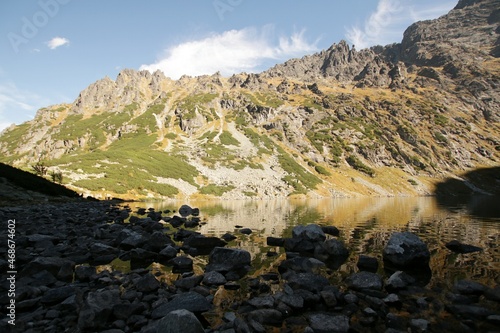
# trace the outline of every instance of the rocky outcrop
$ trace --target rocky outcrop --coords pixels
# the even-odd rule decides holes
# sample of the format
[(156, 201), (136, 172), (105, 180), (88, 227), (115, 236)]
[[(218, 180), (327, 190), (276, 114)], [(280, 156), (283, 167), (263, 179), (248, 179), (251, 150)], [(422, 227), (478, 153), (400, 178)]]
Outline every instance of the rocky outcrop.
[[(58, 105), (40, 110), (33, 121), (5, 130), (0, 137), (0, 160), (24, 167), (43, 159), (68, 175), (67, 182), (80, 191), (100, 195), (99, 190), (122, 182), (122, 175), (116, 176), (106, 167), (116, 164), (127, 165), (127, 174), (145, 179), (124, 190), (119, 184), (111, 195), (132, 198), (155, 196), (190, 196), (198, 192), (208, 192), (229, 198), (268, 197), (295, 194), (314, 196), (429, 194), (434, 190), (428, 180), (461, 173), (472, 168), (494, 165), (498, 159), (500, 142), (494, 134), (499, 131), (500, 109), (498, 74), (499, 13), (494, 0), (462, 1), (449, 13), (437, 19), (415, 23), (407, 29), (401, 43), (360, 50), (342, 41), (321, 52), (285, 62), (261, 73), (240, 73), (226, 79), (218, 73), (196, 77), (184, 76), (174, 82), (159, 71), (153, 73), (127, 69), (120, 72), (115, 80), (104, 78), (84, 89), (72, 105)], [(389, 168), (397, 187), (377, 178), (377, 169)], [(148, 154), (132, 163), (113, 149)], [(186, 163), (182, 169), (163, 167), (171, 154)], [(88, 185), (93, 178), (103, 180), (104, 186)], [(355, 182), (358, 172), (372, 178)], [(194, 169), (184, 174), (188, 164)], [(401, 169), (408, 177), (400, 177)]]

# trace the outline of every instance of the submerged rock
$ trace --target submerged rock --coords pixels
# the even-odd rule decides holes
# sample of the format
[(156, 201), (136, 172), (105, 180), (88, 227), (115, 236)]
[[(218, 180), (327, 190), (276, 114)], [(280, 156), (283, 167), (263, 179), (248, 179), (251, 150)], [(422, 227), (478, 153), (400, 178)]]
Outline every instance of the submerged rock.
[(483, 249), (479, 247), (471, 245), (461, 243), (457, 240), (453, 240), (445, 244), (446, 248), (454, 252), (459, 253), (465, 254), (466, 253), (470, 253), (483, 251)]

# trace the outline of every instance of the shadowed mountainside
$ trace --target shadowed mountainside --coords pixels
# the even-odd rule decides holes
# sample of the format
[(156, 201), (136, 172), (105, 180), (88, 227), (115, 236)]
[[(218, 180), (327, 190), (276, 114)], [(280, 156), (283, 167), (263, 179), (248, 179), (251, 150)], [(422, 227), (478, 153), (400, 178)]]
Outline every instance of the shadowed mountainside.
[(483, 168), (472, 171), (465, 174), (460, 178), (450, 178), (437, 184), (435, 193), (437, 198), (438, 204), (451, 210), (466, 209), (470, 215), (477, 216), (484, 218), (496, 218), (500, 217), (500, 167)]
[(30, 201), (34, 198), (30, 193), (35, 195), (39, 199), (43, 198), (43, 196), (58, 197), (75, 198), (80, 197), (78, 193), (63, 186), (52, 182), (29, 172), (18, 169), (0, 162), (0, 203), (8, 203), (14, 201), (20, 201), (25, 200)]

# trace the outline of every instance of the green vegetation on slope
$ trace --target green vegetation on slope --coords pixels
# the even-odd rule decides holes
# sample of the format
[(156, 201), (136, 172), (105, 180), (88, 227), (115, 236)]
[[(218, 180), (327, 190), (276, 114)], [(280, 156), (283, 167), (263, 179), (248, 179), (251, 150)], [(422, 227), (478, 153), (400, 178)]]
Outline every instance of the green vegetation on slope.
[(288, 174), (283, 180), (295, 189), (294, 194), (306, 194), (310, 190), (316, 189), (316, 186), (322, 182), (318, 177), (309, 172), (299, 164), (289, 154), (285, 152), (282, 148), (278, 147), (278, 159), (281, 166)]
[(76, 172), (80, 169), (86, 173), (97, 174), (104, 174), (104, 177), (93, 177), (89, 179), (84, 179), (74, 182), (75, 186), (83, 187), (93, 191), (99, 191), (103, 189), (124, 195), (128, 190), (135, 191), (139, 194), (144, 194), (148, 191), (168, 196), (179, 193), (175, 187), (165, 184), (161, 184), (156, 181), (156, 177), (181, 179), (197, 187), (195, 179), (198, 175), (198, 171), (181, 157), (157, 150), (154, 144), (156, 135), (141, 134), (128, 134), (109, 146), (108, 150), (101, 150), (73, 155), (66, 155), (57, 160), (51, 161), (51, 164), (61, 165)]

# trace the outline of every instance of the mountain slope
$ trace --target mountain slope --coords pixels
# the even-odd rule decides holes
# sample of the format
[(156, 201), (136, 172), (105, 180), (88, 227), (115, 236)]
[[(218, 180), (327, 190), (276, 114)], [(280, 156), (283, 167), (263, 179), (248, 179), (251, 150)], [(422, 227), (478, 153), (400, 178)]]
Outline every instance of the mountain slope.
[(70, 190), (65, 187), (31, 173), (17, 169), (6, 164), (0, 163), (0, 206), (16, 204), (31, 204), (37, 201), (45, 201), (50, 199), (55, 200), (67, 200), (79, 198), (78, 193)]
[(41, 158), (54, 169), (62, 171), (70, 187), (95, 196), (143, 197), (212, 195), (230, 198), (286, 196), (292, 194), (317, 196), (430, 194), (439, 179), (480, 167), (498, 165), (500, 145), (499, 132), (500, 107), (499, 10), (495, 0), (460, 1), (450, 13), (436, 20), (415, 23), (406, 30), (402, 43), (356, 51), (343, 41), (324, 51), (299, 59), (293, 59), (259, 74), (240, 74), (227, 78), (218, 75), (187, 77), (174, 81), (157, 72), (123, 70), (115, 80), (104, 78), (84, 89), (74, 103), (49, 107), (39, 110), (34, 120), (4, 131), (0, 137), (0, 161), (19, 166), (28, 166)]

